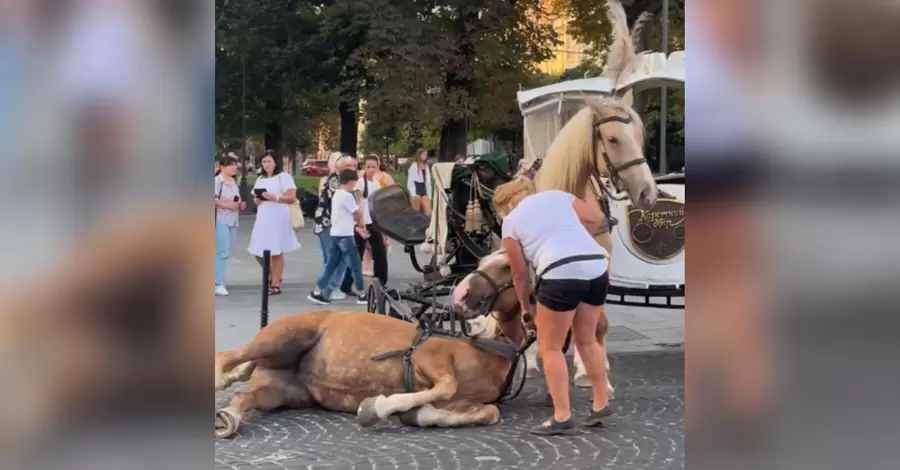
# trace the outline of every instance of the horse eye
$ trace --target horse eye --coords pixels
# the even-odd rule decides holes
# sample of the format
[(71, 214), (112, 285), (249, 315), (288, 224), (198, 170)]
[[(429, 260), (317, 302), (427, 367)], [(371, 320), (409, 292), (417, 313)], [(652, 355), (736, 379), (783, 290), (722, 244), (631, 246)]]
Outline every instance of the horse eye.
[(613, 136), (612, 136), (608, 138), (608, 142), (612, 144), (618, 144), (619, 141), (617, 137)]

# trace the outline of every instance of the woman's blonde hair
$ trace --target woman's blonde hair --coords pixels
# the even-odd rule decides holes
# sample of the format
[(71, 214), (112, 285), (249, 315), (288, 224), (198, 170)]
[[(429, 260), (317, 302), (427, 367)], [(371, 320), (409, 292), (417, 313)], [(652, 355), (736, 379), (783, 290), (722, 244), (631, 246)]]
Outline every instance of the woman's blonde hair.
[(526, 196), (534, 193), (535, 189), (534, 183), (528, 178), (520, 176), (507, 183), (500, 185), (495, 189), (493, 198), (495, 207), (501, 210), (513, 209), (507, 207), (516, 197), (523, 193)]

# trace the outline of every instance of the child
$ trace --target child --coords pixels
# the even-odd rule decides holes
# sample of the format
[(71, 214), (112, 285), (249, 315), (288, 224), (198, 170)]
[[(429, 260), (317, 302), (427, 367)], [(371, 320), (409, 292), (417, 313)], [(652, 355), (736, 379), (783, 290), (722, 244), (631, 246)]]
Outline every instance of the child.
[(324, 305), (330, 304), (330, 292), (323, 292), (327, 287), (336, 270), (346, 265), (350, 268), (358, 304), (367, 304), (366, 294), (363, 289), (363, 278), (360, 259), (354, 237), (354, 232), (367, 239), (369, 235), (365, 228), (362, 213), (359, 206), (358, 197), (354, 192), (358, 179), (357, 171), (350, 169), (344, 169), (339, 174), (340, 188), (332, 195), (331, 208), (331, 234), (332, 244), (325, 269), (317, 280), (313, 291), (308, 295), (307, 299), (317, 304)]

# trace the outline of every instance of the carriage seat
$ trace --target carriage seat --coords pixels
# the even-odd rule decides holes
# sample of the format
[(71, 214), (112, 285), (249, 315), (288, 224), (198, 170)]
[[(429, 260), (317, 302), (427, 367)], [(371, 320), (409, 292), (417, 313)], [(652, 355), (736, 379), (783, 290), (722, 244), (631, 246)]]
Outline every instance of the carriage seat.
[(415, 246), (424, 243), (427, 237), (426, 233), (431, 220), (421, 212), (412, 210), (409, 191), (403, 186), (395, 184), (378, 190), (368, 198), (370, 213), (373, 223), (384, 235), (406, 246)]

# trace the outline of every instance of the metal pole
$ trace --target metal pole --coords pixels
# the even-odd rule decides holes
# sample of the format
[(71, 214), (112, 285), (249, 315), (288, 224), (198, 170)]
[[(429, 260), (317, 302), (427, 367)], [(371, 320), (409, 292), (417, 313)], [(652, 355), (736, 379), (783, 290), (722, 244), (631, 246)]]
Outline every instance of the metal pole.
[(265, 328), (268, 324), (268, 311), (269, 289), (269, 280), (271, 264), (271, 252), (268, 250), (264, 250), (263, 255), (263, 271), (262, 294), (262, 300), (260, 314), (260, 329)]
[[(667, 87), (663, 86), (661, 90), (660, 113), (659, 171), (662, 175), (668, 173), (667, 163), (667, 132), (668, 110)], [(663, 0), (662, 11), (661, 53), (668, 55), (668, 38), (669, 34), (668, 30), (669, 22), (669, 0)]]

